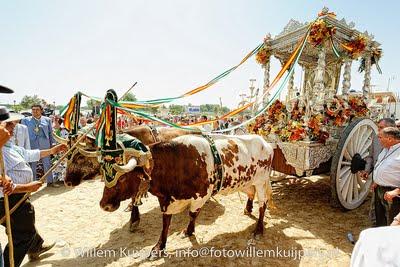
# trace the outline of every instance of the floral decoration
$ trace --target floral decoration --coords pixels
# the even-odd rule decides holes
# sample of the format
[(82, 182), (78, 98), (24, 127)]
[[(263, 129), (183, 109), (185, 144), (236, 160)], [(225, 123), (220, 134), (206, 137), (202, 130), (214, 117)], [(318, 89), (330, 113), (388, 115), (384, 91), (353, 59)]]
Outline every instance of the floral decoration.
[(368, 37), (364, 35), (361, 34), (357, 36), (357, 37), (350, 41), (345, 44), (342, 44), (342, 46), (347, 52), (349, 56), (353, 59), (357, 59), (365, 49), (367, 45), (368, 41)]
[(309, 35), (308, 40), (309, 43), (314, 46), (320, 46), (322, 43), (333, 35), (335, 31), (334, 27), (328, 24), (322, 19), (318, 19), (312, 24)]
[(264, 45), (257, 53), (256, 56), (256, 60), (259, 64), (263, 65), (267, 64), (270, 58), (271, 54), (271, 50)]
[(345, 126), (355, 117), (364, 117), (368, 115), (369, 111), (363, 98), (359, 96), (349, 96), (348, 101), (336, 95), (333, 100), (324, 105), (324, 111), (320, 114), (314, 114), (307, 118), (305, 116), (304, 108), (300, 108), (297, 101), (294, 105), (293, 109), (289, 112), (283, 103), (277, 100), (267, 109), (265, 113), (260, 116), (251, 124), (247, 126), (249, 133), (254, 133), (270, 138), (271, 134), (280, 141), (284, 142), (308, 140), (323, 143), (328, 139), (330, 135), (327, 129), (332, 126), (339, 127)]

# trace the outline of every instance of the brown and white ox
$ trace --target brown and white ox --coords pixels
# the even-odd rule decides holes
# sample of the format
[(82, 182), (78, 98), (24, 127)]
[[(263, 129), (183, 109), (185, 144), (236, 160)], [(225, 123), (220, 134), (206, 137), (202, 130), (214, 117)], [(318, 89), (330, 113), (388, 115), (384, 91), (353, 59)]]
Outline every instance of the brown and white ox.
[[(132, 171), (120, 176), (115, 186), (109, 188), (105, 186), (100, 205), (105, 211), (112, 212), (119, 208), (121, 201), (131, 198), (136, 198), (142, 187), (142, 183), (150, 178), (149, 192), (158, 198), (163, 217), (163, 227), (159, 241), (152, 249), (153, 256), (164, 250), (166, 245), (168, 230), (172, 215), (179, 213), (189, 208), (190, 221), (184, 234), (191, 237), (195, 230), (195, 221), (203, 205), (216, 191), (215, 169), (214, 160), (209, 142), (201, 136), (191, 135), (186, 135), (175, 138), (170, 142), (158, 143), (150, 148), (153, 161), (149, 171), (140, 166), (133, 167)], [(253, 200), (256, 194), (259, 201), (259, 217), (253, 234), (257, 236), (263, 233), (264, 226), (263, 222), (267, 201), (271, 199), (272, 191), (269, 178), (273, 154), (273, 149), (263, 138), (257, 135), (228, 136), (224, 135), (211, 135), (222, 160), (223, 170), (223, 181), (221, 189), (218, 193), (223, 195), (238, 191), (247, 192), (248, 198), (245, 213), (251, 214)]]
[[(94, 143), (94, 139), (87, 137), (85, 140), (73, 154), (67, 165), (66, 172), (66, 176), (64, 180), (65, 185), (70, 187), (73, 186), (77, 186), (84, 180), (90, 180), (100, 175), (100, 164), (98, 161), (98, 150)], [(138, 139), (146, 145), (150, 145), (159, 142), (169, 141), (176, 137), (187, 134), (194, 134), (195, 132), (178, 129), (167, 127), (158, 127), (153, 129), (145, 125), (138, 125), (124, 131), (124, 132)], [(130, 231), (134, 231), (138, 227), (140, 220), (140, 214), (137, 206), (132, 206), (130, 221)], [(57, 140), (62, 143), (67, 143), (68, 141), (57, 137)]]

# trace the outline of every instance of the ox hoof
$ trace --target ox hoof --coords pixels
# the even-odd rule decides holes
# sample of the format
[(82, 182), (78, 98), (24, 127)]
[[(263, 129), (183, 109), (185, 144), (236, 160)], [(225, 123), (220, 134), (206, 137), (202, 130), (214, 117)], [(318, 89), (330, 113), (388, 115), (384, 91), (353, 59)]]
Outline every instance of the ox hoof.
[(254, 232), (253, 235), (253, 239), (258, 241), (258, 240), (262, 239), (263, 235), (263, 232)]
[(154, 247), (151, 251), (149, 256), (148, 257), (149, 260), (155, 260), (162, 257), (166, 257), (167, 256), (167, 252), (166, 254), (165, 250), (161, 249), (157, 247)]
[(188, 237), (194, 236), (194, 231), (189, 231), (186, 229), (185, 228), (182, 232), (185, 238)]
[(249, 211), (246, 209), (244, 209), (244, 215), (251, 216), (251, 211)]
[(138, 221), (132, 222), (131, 223), (129, 228), (130, 232), (135, 232), (138, 228), (140, 221), (141, 220), (136, 220)]

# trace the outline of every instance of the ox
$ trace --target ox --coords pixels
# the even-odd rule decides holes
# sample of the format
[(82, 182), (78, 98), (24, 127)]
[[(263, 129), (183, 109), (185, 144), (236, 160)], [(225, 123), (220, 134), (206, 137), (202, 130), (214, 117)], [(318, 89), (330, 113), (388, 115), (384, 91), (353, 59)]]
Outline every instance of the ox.
[[(67, 165), (65, 181), (66, 186), (77, 186), (84, 180), (94, 179), (95, 177), (100, 175), (100, 164), (98, 161), (98, 150), (94, 143), (94, 139), (87, 137), (84, 142), (80, 145), (78, 149), (74, 151)], [(159, 142), (169, 141), (176, 137), (187, 134), (194, 134), (195, 132), (167, 127), (150, 128), (149, 126), (143, 125), (135, 126), (123, 132), (126, 133), (138, 139), (146, 145), (150, 145)], [(130, 226), (130, 231), (134, 231), (140, 223), (140, 215), (138, 207), (130, 204), (131, 211)], [(67, 140), (56, 137), (59, 142), (64, 143), (69, 142)]]
[[(131, 198), (139, 198), (143, 193), (143, 185), (147, 183), (149, 192), (158, 198), (163, 218), (163, 227), (159, 241), (153, 248), (151, 255), (157, 255), (165, 249), (168, 231), (172, 215), (189, 208), (190, 222), (184, 232), (186, 236), (192, 236), (195, 230), (195, 221), (201, 208), (212, 195), (218, 192), (217, 181), (214, 176), (216, 170), (210, 144), (203, 136), (186, 135), (175, 138), (170, 142), (160, 143), (151, 147), (152, 161), (149, 168), (138, 166), (132, 166), (131, 171), (119, 177), (115, 185), (111, 187), (105, 186), (100, 205), (105, 211), (111, 212), (118, 209), (121, 201)], [(273, 149), (264, 139), (256, 135), (229, 136), (221, 135), (212, 135), (215, 145), (221, 157), (223, 169), (223, 181), (219, 190), (219, 194), (227, 194), (237, 191), (247, 192), (248, 198), (245, 213), (249, 215), (252, 211), (252, 204), (256, 193), (259, 201), (259, 217), (254, 232), (254, 236), (262, 235), (264, 227), (263, 220), (267, 201), (271, 198), (272, 192), (269, 177), (273, 155)]]

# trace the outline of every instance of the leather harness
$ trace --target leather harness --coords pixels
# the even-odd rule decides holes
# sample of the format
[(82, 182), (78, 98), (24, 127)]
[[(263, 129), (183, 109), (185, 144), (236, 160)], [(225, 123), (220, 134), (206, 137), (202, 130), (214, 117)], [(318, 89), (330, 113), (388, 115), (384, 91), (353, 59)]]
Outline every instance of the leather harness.
[(221, 189), (224, 181), (223, 170), (223, 166), (220, 154), (217, 150), (214, 140), (212, 139), (210, 135), (203, 134), (202, 136), (209, 142), (211, 151), (213, 156), (215, 173), (214, 171), (214, 185), (213, 194), (214, 194), (218, 193)]

